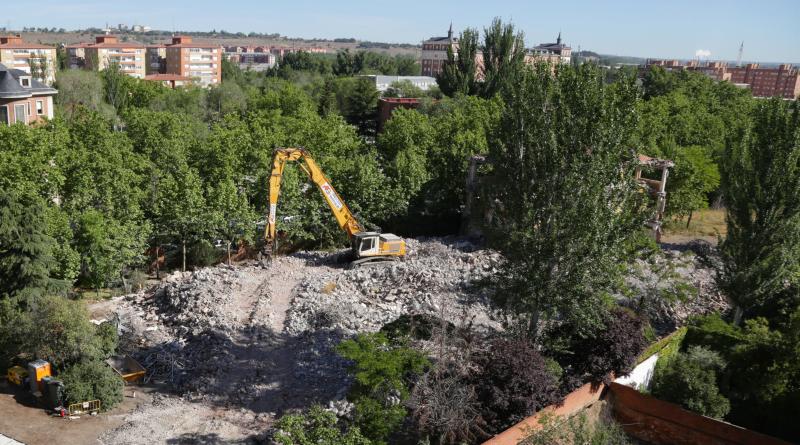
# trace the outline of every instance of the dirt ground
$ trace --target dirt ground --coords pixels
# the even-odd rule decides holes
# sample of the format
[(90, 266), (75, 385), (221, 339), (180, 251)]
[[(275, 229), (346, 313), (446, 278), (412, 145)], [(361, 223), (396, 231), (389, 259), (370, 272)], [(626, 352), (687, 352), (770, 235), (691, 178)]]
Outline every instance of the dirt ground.
[[(9, 384), (3, 379), (0, 383), (0, 433), (28, 445), (60, 443), (59, 437), (72, 444), (99, 444), (98, 437), (106, 431), (117, 427), (122, 424), (124, 418), (141, 404), (151, 403), (153, 388), (126, 387), (123, 403), (109, 412), (96, 416), (82, 416), (78, 419), (69, 419), (50, 416), (27, 390)], [(132, 397), (135, 390), (136, 398)]]

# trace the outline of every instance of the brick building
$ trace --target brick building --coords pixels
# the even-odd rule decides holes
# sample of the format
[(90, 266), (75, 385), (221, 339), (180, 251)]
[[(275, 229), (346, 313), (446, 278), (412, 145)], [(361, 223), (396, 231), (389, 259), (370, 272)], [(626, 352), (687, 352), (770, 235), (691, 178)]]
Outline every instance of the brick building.
[[(457, 55), (459, 46), (458, 38), (453, 36), (452, 23), (446, 37), (433, 37), (423, 42), (421, 61), (421, 71), (423, 76), (435, 77), (442, 71), (447, 58), (448, 47)], [(571, 59), (571, 48), (562, 42), (560, 32), (555, 43), (544, 43), (526, 51), (525, 62), (531, 64), (543, 60), (553, 64), (570, 63)], [(482, 52), (478, 52), (475, 57), (477, 75), (478, 79), (483, 77), (484, 59)]]
[(174, 36), (171, 44), (166, 45), (166, 74), (172, 74), (196, 79), (198, 84), (202, 86), (219, 85), (222, 80), (222, 66), (223, 48), (217, 45), (198, 43), (194, 43), (190, 36)]
[(797, 99), (800, 95), (800, 70), (788, 64), (783, 64), (773, 68), (760, 67), (756, 62), (740, 67), (730, 67), (724, 62), (701, 62), (694, 60), (684, 63), (677, 60), (648, 60), (643, 70), (650, 69), (655, 66), (659, 66), (669, 71), (676, 70), (687, 70), (702, 73), (717, 81), (729, 81), (739, 86), (750, 89), (754, 97), (781, 97), (787, 99)]
[(0, 62), (10, 69), (15, 69), (23, 71), (30, 74), (32, 65), (36, 71), (44, 74), (37, 77), (38, 80), (51, 86), (55, 79), (55, 73), (57, 66), (56, 49), (50, 46), (26, 42), (22, 40), (21, 35), (11, 35), (9, 36), (0, 36)]
[(447, 54), (448, 48), (452, 48), (454, 53), (458, 53), (458, 38), (454, 37), (451, 23), (447, 36), (443, 37), (432, 37), (422, 43), (421, 68), (421, 72), (422, 76), (436, 77), (443, 69), (444, 64), (447, 60)]
[(27, 72), (17, 69), (11, 69), (0, 63), (0, 125), (8, 125), (16, 123), (30, 124), (44, 118), (53, 119), (53, 95), (58, 94), (56, 90), (35, 79)]
[(81, 68), (89, 70), (101, 71), (113, 64), (118, 65), (121, 72), (136, 78), (144, 78), (146, 74), (146, 49), (143, 44), (136, 42), (120, 42), (116, 36), (108, 35), (96, 36), (94, 43), (83, 43), (66, 46), (70, 68)]
[(527, 52), (526, 62), (530, 63), (542, 60), (550, 63), (554, 65), (564, 63), (569, 64), (571, 60), (571, 48), (565, 44), (562, 43), (561, 33), (559, 32), (555, 43), (541, 43)]
[(146, 49), (146, 72), (147, 76), (166, 73), (166, 47), (163, 45), (149, 45)]

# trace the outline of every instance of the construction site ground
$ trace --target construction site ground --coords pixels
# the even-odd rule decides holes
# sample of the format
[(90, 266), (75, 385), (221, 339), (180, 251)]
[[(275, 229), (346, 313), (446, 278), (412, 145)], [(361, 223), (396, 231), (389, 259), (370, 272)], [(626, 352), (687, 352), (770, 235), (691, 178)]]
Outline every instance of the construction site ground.
[[(400, 262), (352, 270), (329, 260), (336, 255), (323, 252), (303, 252), (275, 259), (265, 267), (254, 262), (211, 267), (167, 276), (157, 285), (138, 293), (91, 304), (90, 315), (97, 320), (118, 319), (121, 332), (120, 352), (132, 355), (148, 369), (146, 383), (126, 387), (126, 396), (122, 405), (99, 415), (72, 420), (51, 418), (30, 399), (7, 387), (0, 388), (0, 433), (28, 444), (56, 443), (67, 437), (70, 443), (105, 444), (262, 443), (275, 419), (284, 413), (318, 403), (336, 412), (350, 385), (346, 362), (336, 354), (335, 347), (341, 340), (360, 332), (373, 332), (404, 313), (427, 313), (486, 332), (503, 330), (506, 315), (495, 309), (481, 280), (502, 270), (501, 255), (458, 238), (441, 239), (408, 240), (409, 255)], [(678, 269), (701, 290), (696, 300), (677, 309), (663, 311), (665, 317), (684, 317), (692, 313), (719, 309), (724, 303), (708, 284), (711, 274), (690, 259)], [(634, 285), (650, 278), (642, 273)]]

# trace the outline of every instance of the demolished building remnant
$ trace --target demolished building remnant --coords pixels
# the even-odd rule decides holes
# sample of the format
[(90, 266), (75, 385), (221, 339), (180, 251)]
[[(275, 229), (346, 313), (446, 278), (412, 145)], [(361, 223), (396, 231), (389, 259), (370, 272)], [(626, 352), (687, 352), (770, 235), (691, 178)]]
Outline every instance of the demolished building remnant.
[[(654, 158), (639, 153), (638, 158), (638, 164), (635, 170), (635, 179), (639, 185), (643, 187), (646, 193), (654, 199), (655, 205), (649, 218), (645, 221), (645, 225), (652, 230), (653, 237), (659, 242), (662, 234), (662, 227), (666, 204), (666, 186), (669, 169), (675, 166), (674, 161)], [(462, 214), (461, 235), (476, 237), (480, 237), (482, 233), (480, 226), (491, 221), (491, 208), (484, 208), (479, 216), (477, 210), (481, 195), (481, 181), (477, 174), (479, 166), (492, 163), (484, 155), (472, 155), (469, 160), (465, 188), (465, 204)], [(651, 179), (642, 176), (643, 171), (656, 171), (660, 171), (660, 179)]]
[[(674, 161), (654, 158), (640, 154), (638, 156), (639, 164), (635, 171), (635, 179), (646, 190), (649, 195), (655, 199), (655, 208), (649, 219), (644, 224), (652, 230), (653, 235), (657, 242), (660, 242), (662, 233), (662, 226), (666, 204), (666, 184), (669, 173), (669, 169), (675, 166)], [(660, 170), (660, 179), (651, 179), (642, 177), (643, 170)]]

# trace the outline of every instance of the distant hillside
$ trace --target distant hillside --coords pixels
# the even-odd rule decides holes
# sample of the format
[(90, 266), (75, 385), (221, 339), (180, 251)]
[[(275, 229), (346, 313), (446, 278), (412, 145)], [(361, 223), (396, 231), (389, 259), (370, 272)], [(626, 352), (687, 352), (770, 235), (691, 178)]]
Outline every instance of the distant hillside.
[[(346, 49), (353, 51), (364, 50), (387, 53), (391, 55), (402, 54), (418, 56), (421, 50), (419, 45), (361, 41), (351, 38), (327, 39), (316, 39), (290, 38), (276, 33), (272, 34), (258, 33), (230, 33), (223, 30), (218, 31), (214, 30), (208, 32), (194, 31), (179, 31), (175, 34), (188, 35), (198, 40), (226, 46), (257, 46), (261, 45), (270, 46), (299, 47), (310, 46), (326, 48), (331, 52)], [(58, 30), (54, 28), (50, 30), (42, 29), (26, 29), (21, 32), (24, 40), (44, 44), (70, 44), (93, 41), (94, 36), (103, 34), (104, 30), (97, 28), (90, 28), (83, 30)], [(155, 44), (168, 42), (173, 34), (171, 31), (159, 30), (153, 30), (145, 32), (136, 32), (112, 30), (113, 34), (119, 36), (121, 41), (133, 41), (145, 44)]]

